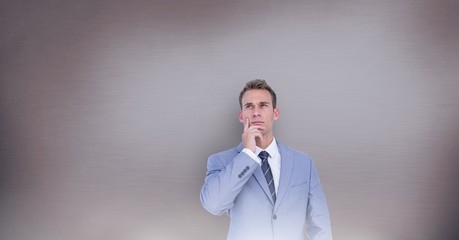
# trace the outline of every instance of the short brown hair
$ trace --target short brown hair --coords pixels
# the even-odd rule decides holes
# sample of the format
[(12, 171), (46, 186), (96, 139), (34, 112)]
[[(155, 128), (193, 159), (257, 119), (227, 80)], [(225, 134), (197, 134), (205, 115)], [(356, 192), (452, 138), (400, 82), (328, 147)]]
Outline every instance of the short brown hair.
[(244, 88), (241, 92), (239, 96), (239, 103), (242, 110), (242, 98), (246, 91), (256, 89), (263, 89), (269, 91), (270, 95), (271, 93), (273, 108), (276, 108), (277, 102), (277, 98), (275, 93), (272, 88), (268, 85), (266, 81), (262, 79), (257, 79), (247, 82)]

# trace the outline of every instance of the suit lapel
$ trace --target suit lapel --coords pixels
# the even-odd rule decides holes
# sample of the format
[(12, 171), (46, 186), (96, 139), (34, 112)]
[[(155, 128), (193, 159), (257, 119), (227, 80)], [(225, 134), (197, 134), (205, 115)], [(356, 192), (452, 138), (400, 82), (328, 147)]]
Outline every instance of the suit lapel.
[[(269, 200), (270, 198), (271, 203), (274, 204), (272, 197), (264, 175), (261, 169), (261, 167), (257, 167), (253, 174), (258, 183), (261, 187), (266, 195)], [(241, 152), (243, 148), (242, 143), (240, 145), (236, 147), (237, 151), (237, 152)]]
[[(288, 189), (288, 188), (293, 170), (293, 163), (294, 161), (292, 152), (288, 149), (281, 143), (277, 142), (280, 155), (281, 155), (281, 170), (279, 182), (279, 186), (277, 190), (277, 199), (275, 205), (275, 210), (277, 210), (285, 195)], [(272, 204), (274, 204), (264, 175), (260, 167), (258, 167), (253, 174), (259, 184), (262, 188), (265, 193), (270, 200)], [(243, 148), (242, 143), (236, 147), (237, 152), (241, 152)]]
[(266, 179), (261, 169), (261, 167), (257, 167), (253, 174), (255, 177), (257, 181), (264, 191), (267, 196), (267, 198), (269, 198), (272, 204), (274, 204), (269, 188), (267, 184)]
[(288, 189), (291, 177), (293, 170), (293, 163), (294, 161), (292, 152), (283, 145), (278, 142), (278, 146), (281, 157), (281, 170), (279, 182), (279, 186), (277, 192), (277, 199), (275, 205), (275, 209), (276, 211), (282, 201)]

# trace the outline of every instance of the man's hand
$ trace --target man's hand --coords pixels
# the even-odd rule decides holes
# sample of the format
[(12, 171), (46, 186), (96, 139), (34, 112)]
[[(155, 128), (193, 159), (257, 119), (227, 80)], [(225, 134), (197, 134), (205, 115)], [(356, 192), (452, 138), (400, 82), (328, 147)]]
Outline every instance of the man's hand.
[(262, 132), (260, 132), (264, 130), (264, 127), (260, 126), (252, 126), (251, 127), (250, 122), (248, 118), (244, 121), (244, 131), (242, 135), (242, 140), (244, 148), (248, 148), (249, 149), (255, 153), (256, 151), (257, 141), (262, 141), (263, 137), (262, 136)]

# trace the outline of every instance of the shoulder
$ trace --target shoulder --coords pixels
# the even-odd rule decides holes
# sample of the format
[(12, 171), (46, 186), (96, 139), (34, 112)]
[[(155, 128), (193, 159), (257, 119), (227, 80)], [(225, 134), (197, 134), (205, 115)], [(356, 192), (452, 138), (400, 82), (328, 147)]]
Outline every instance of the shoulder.
[(279, 150), (281, 154), (284, 153), (290, 155), (291, 155), (296, 158), (301, 158), (311, 160), (310, 155), (307, 153), (288, 146), (286, 145), (281, 144), (283, 143), (278, 143)]
[(237, 146), (220, 152), (215, 153), (209, 156), (208, 161), (209, 159), (209, 162), (217, 161), (222, 162), (227, 162), (231, 160), (236, 156), (242, 151), (242, 146), (241, 144)]
[(235, 147), (231, 148), (226, 150), (215, 153), (209, 156), (209, 158), (215, 158), (229, 156), (237, 155), (243, 149), (238, 146)]
[(282, 144), (278, 144), (280, 153), (282, 159), (289, 159), (293, 160), (295, 166), (299, 167), (300, 166), (306, 167), (309, 168), (313, 163), (312, 159), (308, 153), (296, 149)]

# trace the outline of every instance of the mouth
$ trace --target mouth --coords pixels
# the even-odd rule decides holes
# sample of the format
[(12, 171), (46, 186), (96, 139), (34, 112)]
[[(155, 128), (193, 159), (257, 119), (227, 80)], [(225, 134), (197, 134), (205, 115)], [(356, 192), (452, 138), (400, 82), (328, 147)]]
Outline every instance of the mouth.
[(261, 125), (265, 122), (259, 121), (254, 121), (253, 120), (252, 125)]

